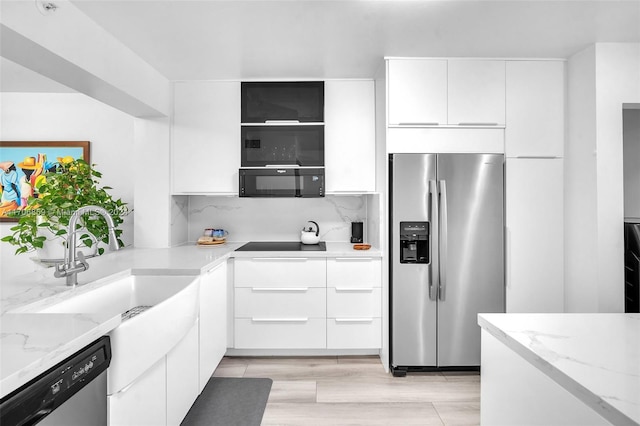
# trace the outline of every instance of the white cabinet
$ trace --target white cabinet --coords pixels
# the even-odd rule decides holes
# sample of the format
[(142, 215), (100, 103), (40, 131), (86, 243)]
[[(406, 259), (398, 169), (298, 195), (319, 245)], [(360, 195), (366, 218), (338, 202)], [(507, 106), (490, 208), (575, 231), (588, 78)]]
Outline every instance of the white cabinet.
[(199, 394), (198, 381), (198, 369), (194, 367), (198, 365), (198, 325), (196, 320), (196, 323), (180, 342), (166, 355), (166, 409), (167, 425), (179, 425), (182, 421)]
[(508, 313), (529, 312), (564, 312), (564, 290), (563, 195), (563, 159), (515, 159), (507, 158), (506, 163), (506, 182), (507, 274), (506, 308)]
[(380, 348), (382, 336), (381, 321), (382, 306), (381, 283), (381, 260), (377, 258), (352, 257), (354, 258), (327, 258), (327, 349), (345, 349)]
[(506, 68), (506, 109), (505, 152), (508, 157), (562, 157), (564, 152), (565, 88), (565, 73), (563, 61), (507, 61)]
[(428, 59), (389, 59), (388, 64), (388, 125), (418, 125), (433, 126), (442, 125), (465, 126), (505, 126), (505, 61), (496, 60)]
[(318, 349), (326, 347), (326, 258), (312, 258), (292, 257), (290, 258), (236, 258), (234, 262), (234, 335), (234, 348), (239, 349)]
[(447, 124), (447, 60), (419, 59), (394, 59), (388, 61), (388, 123), (392, 125), (413, 124), (430, 125)]
[(174, 82), (174, 111), (172, 131), (171, 167), (172, 175), (173, 194), (203, 193), (208, 194), (238, 194), (238, 170), (240, 166), (240, 82), (206, 82)]
[(226, 352), (227, 344), (227, 263), (223, 262), (201, 276), (200, 280), (200, 306), (199, 329), (199, 393), (203, 389)]
[(326, 259), (322, 258), (288, 257), (257, 257), (253, 258), (235, 258), (234, 281), (236, 287), (326, 287)]
[(184, 338), (170, 351), (132, 383), (116, 393), (108, 396), (108, 425), (113, 426), (143, 426), (178, 425), (183, 420), (199, 393), (198, 384), (198, 369), (193, 367), (198, 365), (198, 321), (196, 321)]
[(166, 411), (166, 361), (164, 356), (132, 383), (118, 392), (107, 397), (108, 405), (108, 425), (113, 426), (155, 426), (167, 424)]
[(325, 84), (325, 182), (327, 193), (346, 192), (375, 192), (375, 107), (374, 84), (372, 80), (327, 80)]
[(234, 349), (327, 349), (338, 350), (361, 349), (377, 349), (381, 348), (382, 332), (382, 271), (380, 258), (356, 256), (340, 258), (236, 258), (234, 266), (234, 315)]
[(448, 123), (462, 125), (505, 125), (505, 62), (498, 60), (448, 60)]

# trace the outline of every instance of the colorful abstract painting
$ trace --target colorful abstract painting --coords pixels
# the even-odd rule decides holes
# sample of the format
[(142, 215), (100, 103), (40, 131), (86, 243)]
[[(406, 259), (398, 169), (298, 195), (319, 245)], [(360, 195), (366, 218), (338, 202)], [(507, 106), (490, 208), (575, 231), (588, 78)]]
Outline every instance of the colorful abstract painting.
[(89, 141), (48, 141), (32, 142), (0, 141), (0, 221), (17, 221), (17, 219), (8, 217), (7, 213), (11, 211), (25, 208), (30, 195), (37, 197), (37, 188), (44, 179), (44, 173), (56, 170), (57, 164), (65, 158), (82, 159), (90, 163)]

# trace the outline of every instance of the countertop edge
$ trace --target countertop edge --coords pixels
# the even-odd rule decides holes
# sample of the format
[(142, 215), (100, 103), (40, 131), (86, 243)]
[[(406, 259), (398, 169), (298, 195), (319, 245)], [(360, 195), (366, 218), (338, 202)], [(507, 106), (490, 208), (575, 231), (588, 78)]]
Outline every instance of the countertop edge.
[[(95, 326), (78, 335), (71, 340), (64, 342), (55, 348), (55, 350), (50, 352), (4, 378), (0, 383), (0, 398), (2, 398), (18, 389), (27, 383), (66, 359), (73, 354), (105, 335), (106, 335), (121, 324), (121, 316), (117, 315), (107, 319), (98, 321)], [(4, 320), (14, 316), (37, 315), (57, 315), (55, 314), (39, 314), (17, 313), (8, 315)], [(72, 314), (81, 322), (86, 322), (86, 317), (82, 314)], [(60, 314), (68, 317), (68, 314)]]
[(580, 400), (596, 412), (605, 419), (613, 424), (628, 425), (638, 425), (639, 423), (626, 415), (589, 389), (559, 369), (551, 363), (538, 355), (512, 337), (506, 332), (491, 322), (487, 316), (493, 314), (478, 314), (478, 325), (500, 341), (528, 362)]

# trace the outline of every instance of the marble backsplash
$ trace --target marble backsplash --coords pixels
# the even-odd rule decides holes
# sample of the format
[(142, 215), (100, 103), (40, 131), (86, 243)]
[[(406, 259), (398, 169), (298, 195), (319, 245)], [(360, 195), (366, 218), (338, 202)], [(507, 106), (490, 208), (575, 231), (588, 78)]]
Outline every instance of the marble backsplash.
[(328, 196), (321, 198), (250, 198), (190, 196), (188, 204), (188, 241), (196, 241), (205, 228), (222, 228), (229, 232), (228, 241), (250, 241), (287, 240), (296, 241), (300, 240), (300, 232), (302, 228), (309, 225), (306, 221), (313, 220), (319, 224), (321, 241), (349, 242), (351, 235), (351, 221), (365, 221), (365, 241), (367, 230), (368, 203), (366, 195), (350, 195), (348, 196)]

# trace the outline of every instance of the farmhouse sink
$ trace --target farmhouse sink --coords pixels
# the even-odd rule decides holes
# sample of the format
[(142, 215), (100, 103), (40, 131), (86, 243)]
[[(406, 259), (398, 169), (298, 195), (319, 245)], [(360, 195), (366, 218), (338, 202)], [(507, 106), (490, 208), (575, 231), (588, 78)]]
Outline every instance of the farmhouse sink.
[(128, 274), (115, 279), (97, 287), (33, 311), (40, 313), (101, 313), (121, 315), (122, 321), (118, 327), (110, 332), (112, 351), (112, 362), (107, 374), (108, 382), (108, 394), (114, 394), (122, 390), (146, 370), (164, 356), (180, 341), (193, 325), (198, 315), (198, 285), (197, 276)]

